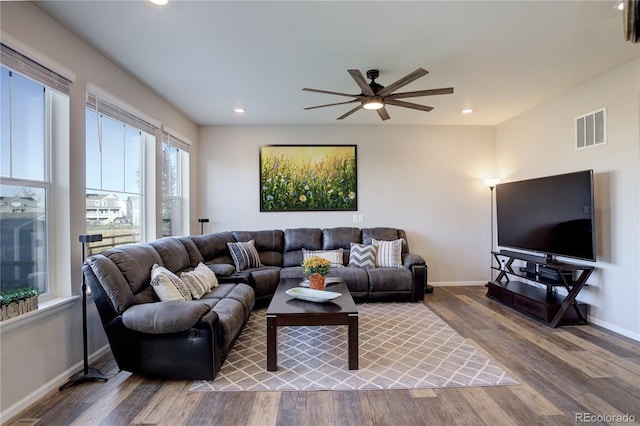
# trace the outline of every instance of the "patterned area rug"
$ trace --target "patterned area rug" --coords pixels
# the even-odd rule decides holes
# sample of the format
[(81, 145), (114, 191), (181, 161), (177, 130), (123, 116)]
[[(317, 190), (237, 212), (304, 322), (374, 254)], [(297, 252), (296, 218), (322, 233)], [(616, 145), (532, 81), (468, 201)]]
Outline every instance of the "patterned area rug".
[(260, 310), (253, 313), (247, 325), (214, 381), (195, 381), (190, 391), (214, 391), (363, 390), (434, 388), (478, 386), (513, 385), (518, 383), (503, 370), (474, 347), (422, 303), (377, 303), (359, 305), (359, 370), (347, 370), (347, 326), (300, 327), (278, 327), (278, 371), (270, 372), (266, 370), (266, 310)]

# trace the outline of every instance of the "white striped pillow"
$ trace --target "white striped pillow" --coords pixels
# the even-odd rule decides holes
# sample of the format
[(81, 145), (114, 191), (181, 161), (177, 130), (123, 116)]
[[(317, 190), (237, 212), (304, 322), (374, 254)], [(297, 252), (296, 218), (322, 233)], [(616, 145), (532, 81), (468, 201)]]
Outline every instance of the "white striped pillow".
[(195, 299), (199, 299), (211, 290), (219, 285), (216, 275), (209, 268), (201, 262), (193, 271), (181, 273), (180, 277), (189, 289), (194, 300)]
[(393, 241), (388, 241), (372, 239), (372, 244), (377, 247), (376, 262), (376, 266), (380, 267), (397, 268), (402, 268), (402, 247), (405, 240), (401, 238)]
[(317, 256), (329, 260), (331, 267), (335, 267), (340, 268), (344, 267), (343, 260), (343, 250), (342, 248), (334, 250), (309, 250), (302, 248), (303, 256), (303, 261), (313, 256)]

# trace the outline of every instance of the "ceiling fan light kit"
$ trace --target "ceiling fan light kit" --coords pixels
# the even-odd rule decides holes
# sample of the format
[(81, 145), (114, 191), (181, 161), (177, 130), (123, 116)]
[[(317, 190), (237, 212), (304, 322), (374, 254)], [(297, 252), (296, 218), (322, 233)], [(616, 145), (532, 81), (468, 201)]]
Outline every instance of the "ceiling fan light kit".
[(453, 87), (397, 93), (394, 92), (428, 73), (429, 72), (419, 67), (418, 69), (386, 87), (379, 84), (374, 80), (379, 76), (379, 71), (374, 69), (367, 71), (367, 78), (372, 80), (368, 84), (360, 71), (355, 69), (348, 70), (348, 72), (361, 90), (361, 94), (352, 94), (307, 88), (301, 89), (304, 91), (342, 96), (353, 98), (348, 101), (314, 106), (303, 108), (307, 110), (359, 102), (361, 103), (336, 119), (341, 120), (361, 109), (376, 110), (380, 118), (384, 121), (390, 118), (385, 106), (390, 105), (419, 110), (427, 112), (433, 109), (432, 107), (399, 100), (397, 99), (447, 94), (452, 94), (454, 91)]
[(377, 96), (372, 96), (374, 97), (369, 97), (364, 99), (362, 102), (362, 106), (364, 109), (371, 110), (377, 110), (384, 107), (383, 99), (381, 97)]

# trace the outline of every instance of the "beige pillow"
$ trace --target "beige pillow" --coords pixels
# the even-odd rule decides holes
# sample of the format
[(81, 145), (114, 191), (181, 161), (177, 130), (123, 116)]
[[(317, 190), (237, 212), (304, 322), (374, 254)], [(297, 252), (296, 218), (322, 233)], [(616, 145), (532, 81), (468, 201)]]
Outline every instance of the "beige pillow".
[(189, 289), (191, 294), (194, 299), (199, 299), (208, 292), (219, 285), (216, 275), (205, 265), (201, 262), (193, 271), (187, 272), (183, 272), (180, 277)]
[(179, 277), (169, 270), (168, 269), (157, 264), (153, 265), (151, 273), (151, 286), (158, 297), (161, 301), (180, 300), (185, 301), (192, 300), (191, 292)]
[(308, 250), (304, 248), (302, 249), (303, 255), (303, 261), (313, 256), (317, 256), (330, 261), (330, 267), (335, 267), (340, 268), (344, 267), (343, 260), (343, 248), (332, 250)]
[(401, 238), (393, 241), (388, 241), (372, 239), (372, 244), (377, 247), (376, 260), (376, 266), (380, 267), (395, 268), (403, 268), (402, 259), (402, 250), (404, 239)]

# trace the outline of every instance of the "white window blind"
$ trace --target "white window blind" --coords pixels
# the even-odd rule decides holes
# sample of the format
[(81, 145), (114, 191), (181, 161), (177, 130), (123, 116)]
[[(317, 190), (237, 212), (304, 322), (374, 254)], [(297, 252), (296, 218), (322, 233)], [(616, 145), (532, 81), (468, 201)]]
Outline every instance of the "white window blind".
[(33, 59), (19, 52), (5, 44), (1, 42), (0, 47), (0, 61), (4, 66), (29, 78), (30, 78), (43, 85), (58, 91), (66, 95), (69, 95), (72, 82), (71, 77), (64, 76), (52, 70)]
[(191, 144), (191, 141), (181, 136), (177, 133), (163, 125), (162, 132), (162, 142), (167, 143), (174, 146), (182, 151), (189, 152)]
[(143, 131), (152, 135), (160, 128), (160, 123), (114, 97), (103, 92), (98, 88), (92, 85), (87, 85), (87, 109), (109, 117), (122, 123)]

